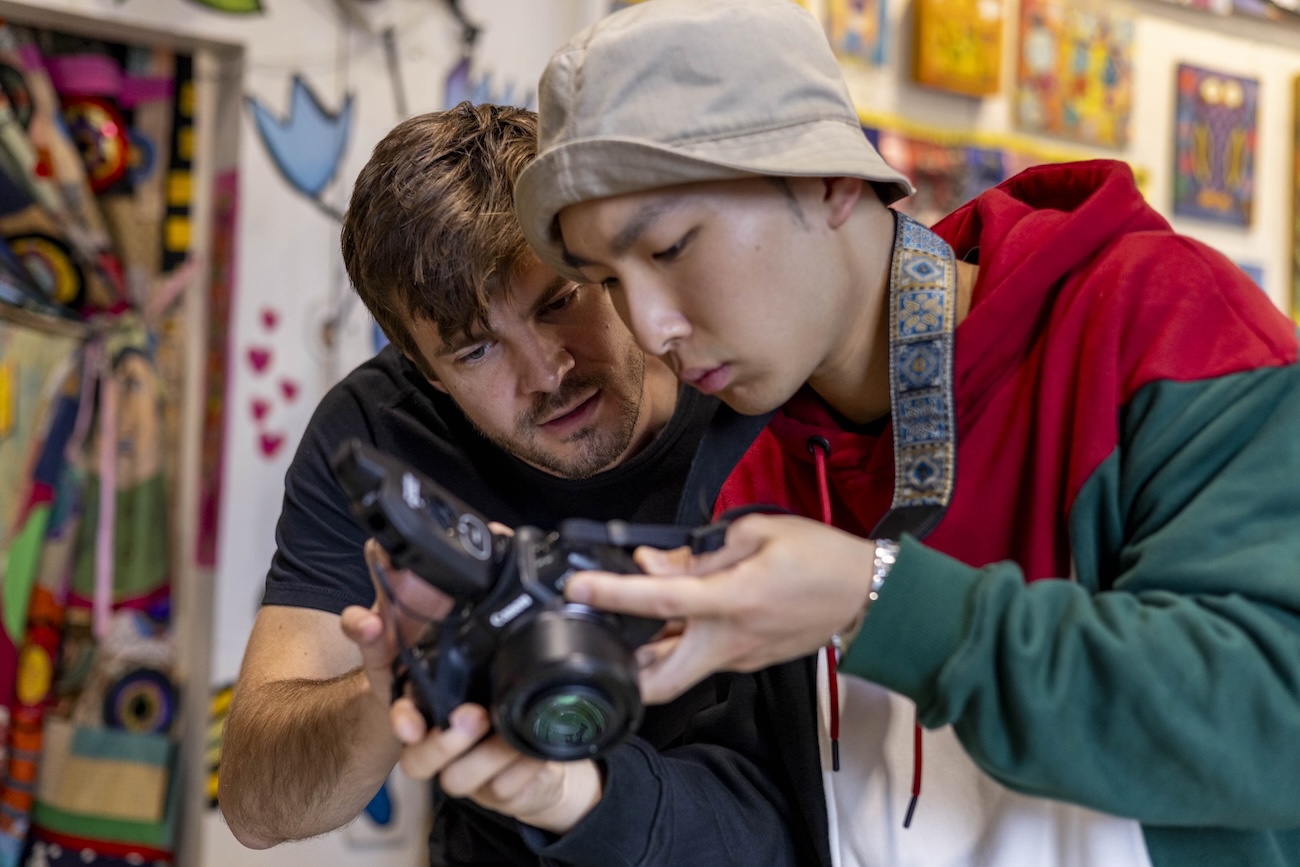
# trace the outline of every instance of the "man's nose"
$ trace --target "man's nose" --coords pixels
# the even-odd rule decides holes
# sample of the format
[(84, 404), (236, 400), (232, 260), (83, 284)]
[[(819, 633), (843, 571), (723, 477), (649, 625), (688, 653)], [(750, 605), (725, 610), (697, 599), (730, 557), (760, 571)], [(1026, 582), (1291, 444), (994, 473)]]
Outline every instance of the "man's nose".
[(575, 360), (566, 343), (555, 335), (534, 334), (523, 346), (520, 358), (520, 379), (524, 386), (524, 390), (530, 393), (555, 391), (560, 385), (566, 375), (575, 365)]

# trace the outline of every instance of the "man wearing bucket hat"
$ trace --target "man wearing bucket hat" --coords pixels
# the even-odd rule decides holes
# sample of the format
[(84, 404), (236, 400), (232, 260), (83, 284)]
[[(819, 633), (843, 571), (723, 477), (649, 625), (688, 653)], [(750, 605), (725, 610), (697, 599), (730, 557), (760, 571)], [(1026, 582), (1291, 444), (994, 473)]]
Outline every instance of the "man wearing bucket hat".
[[(833, 864), (1300, 865), (1300, 514), (1300, 380), (1295, 329), (1223, 255), (1176, 233), (1143, 200), (1126, 165), (1102, 161), (1030, 169), (927, 229), (886, 207), (911, 189), (863, 138), (845, 85), (817, 22), (788, 0), (651, 0), (598, 22), (554, 55), (539, 85), (540, 157), (521, 174), (514, 199), (527, 239), (543, 260), (563, 274), (604, 285), (641, 345), (693, 386), (769, 423), (724, 483), (717, 510), (753, 501), (786, 506), (795, 516), (749, 515), (732, 524), (723, 550), (694, 559), (641, 551), (648, 577), (575, 576), (567, 595), (607, 609), (685, 619), (683, 635), (643, 649), (643, 691), (663, 701), (712, 670), (754, 670), (802, 658), (806, 679), (785, 678), (789, 713), (815, 706), (821, 782)], [(727, 437), (709, 433), (696, 464)], [(798, 734), (786, 732), (782, 747), (797, 753)]]

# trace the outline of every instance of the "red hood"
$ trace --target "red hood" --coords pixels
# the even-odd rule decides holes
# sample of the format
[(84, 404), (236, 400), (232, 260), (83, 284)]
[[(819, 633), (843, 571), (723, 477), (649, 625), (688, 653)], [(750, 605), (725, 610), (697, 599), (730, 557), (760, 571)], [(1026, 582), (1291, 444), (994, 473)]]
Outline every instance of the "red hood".
[[(1169, 233), (1171, 226), (1142, 199), (1129, 166), (1118, 161), (1100, 160), (1032, 168), (988, 191), (939, 222), (933, 230), (952, 245), (958, 257), (965, 260), (976, 247), (980, 271), (967, 320), (972, 326), (960, 329), (955, 362), (957, 389), (962, 396), (959, 414), (969, 420), (981, 407), (985, 396), (1028, 351), (1036, 331), (1042, 327), (1067, 276), (1086, 272), (1092, 259), (1117, 238), (1141, 232)], [(874, 502), (883, 490), (884, 498), (858, 515), (860, 520), (870, 522), (887, 506), (893, 478), (891, 436), (886, 429), (884, 448), (876, 448), (882, 437), (846, 432), (816, 395), (806, 388), (792, 398), (768, 426), (787, 458), (812, 462), (806, 445), (810, 436), (823, 436), (831, 444), (829, 469), (844, 471), (837, 483), (850, 485)]]
[[(1129, 169), (1119, 162), (1099, 161), (1034, 168), (985, 193), (935, 227), (961, 258), (980, 265), (971, 310), (956, 332), (954, 360), (959, 438), (958, 485), (945, 520), (929, 539), (933, 546), (975, 565), (1014, 558), (1031, 578), (1067, 574), (1070, 558), (1061, 523), (1083, 483), (1118, 445), (1121, 408), (1146, 384), (1163, 380), (1184, 382), (1296, 362), (1296, 326), (1225, 256), (1176, 232), (1142, 200)], [(822, 437), (830, 443), (828, 479), (835, 525), (865, 535), (888, 509), (893, 489), (892, 430), (887, 426), (876, 435), (846, 431), (817, 396), (805, 388), (778, 411), (723, 487), (719, 509), (755, 502), (776, 503), (813, 518), (822, 513), (816, 473), (811, 472), (810, 437)], [(989, 516), (1015, 516), (1016, 532), (998, 535), (1005, 526)]]

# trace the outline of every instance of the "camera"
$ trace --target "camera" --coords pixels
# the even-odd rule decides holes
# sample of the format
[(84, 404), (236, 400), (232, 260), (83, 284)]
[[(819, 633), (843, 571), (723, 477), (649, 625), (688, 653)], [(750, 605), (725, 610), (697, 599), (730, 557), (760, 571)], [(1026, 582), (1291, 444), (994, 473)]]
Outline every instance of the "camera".
[(551, 532), (524, 525), (511, 534), (491, 532), (485, 517), (412, 468), (354, 439), (336, 451), (331, 465), (362, 526), (379, 542), (396, 568), (408, 569), (452, 598), (456, 604), (445, 620), (433, 624), (413, 647), (402, 647), (394, 664), (394, 697), (404, 693), (409, 682), (412, 697), (430, 725), (446, 729), (452, 709), (470, 701), (489, 708), (493, 726), (516, 750), (544, 759), (574, 760), (601, 756), (635, 732), (643, 716), (634, 650), (662, 629), (662, 621), (609, 613), (565, 601), (562, 589), (577, 570), (640, 573), (629, 551), (641, 544), (668, 549), (686, 545), (699, 552), (720, 547), (726, 526), (690, 528), (570, 519)]

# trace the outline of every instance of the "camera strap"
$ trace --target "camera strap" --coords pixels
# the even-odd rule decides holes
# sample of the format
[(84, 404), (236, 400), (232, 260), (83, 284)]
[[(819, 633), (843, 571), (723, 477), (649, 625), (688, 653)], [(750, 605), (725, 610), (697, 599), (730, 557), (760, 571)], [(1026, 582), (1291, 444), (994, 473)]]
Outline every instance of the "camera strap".
[(890, 393), (895, 469), (894, 494), (890, 509), (870, 532), (870, 538), (899, 539), (905, 532), (921, 540), (939, 524), (951, 500), (956, 478), (957, 445), (955, 383), (953, 370), (957, 301), (957, 267), (954, 252), (942, 238), (902, 213), (895, 212), (895, 244), (891, 270), (889, 308)]

